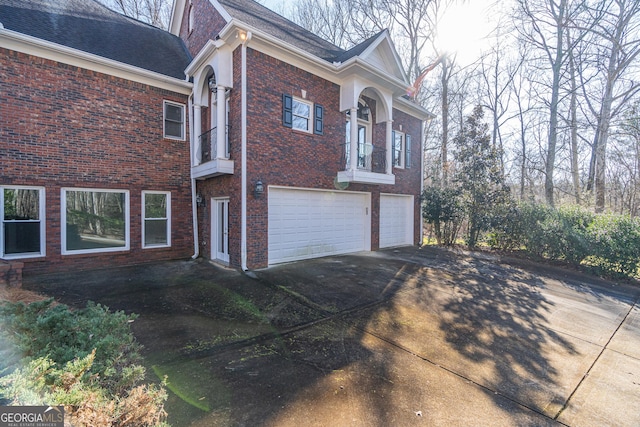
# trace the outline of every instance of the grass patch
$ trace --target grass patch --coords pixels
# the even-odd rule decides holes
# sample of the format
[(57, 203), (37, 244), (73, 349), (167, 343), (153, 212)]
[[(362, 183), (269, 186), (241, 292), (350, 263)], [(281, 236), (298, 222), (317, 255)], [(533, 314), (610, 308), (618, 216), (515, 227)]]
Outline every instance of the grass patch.
[(208, 412), (228, 407), (231, 399), (231, 394), (225, 385), (218, 379), (214, 377), (211, 373), (206, 371), (199, 365), (197, 361), (188, 361), (179, 363), (165, 364), (159, 364), (151, 367), (156, 376), (164, 382), (167, 388), (187, 404), (204, 412)]

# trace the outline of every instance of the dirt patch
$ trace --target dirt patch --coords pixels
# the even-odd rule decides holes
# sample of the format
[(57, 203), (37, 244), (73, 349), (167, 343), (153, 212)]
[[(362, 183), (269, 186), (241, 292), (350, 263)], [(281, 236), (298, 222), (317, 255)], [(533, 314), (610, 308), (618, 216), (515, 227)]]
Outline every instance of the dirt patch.
[(10, 302), (14, 303), (18, 302), (22, 302), (26, 304), (29, 304), (33, 302), (45, 300), (50, 298), (46, 296), (39, 293), (19, 288), (12, 287), (0, 286), (0, 302)]

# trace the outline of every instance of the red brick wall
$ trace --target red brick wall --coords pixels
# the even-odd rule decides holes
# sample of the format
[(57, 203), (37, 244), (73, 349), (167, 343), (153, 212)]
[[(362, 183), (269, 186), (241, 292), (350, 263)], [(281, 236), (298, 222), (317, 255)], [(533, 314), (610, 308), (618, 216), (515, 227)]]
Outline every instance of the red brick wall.
[[(187, 0), (186, 3), (179, 35), (185, 43), (192, 56), (195, 57), (205, 44), (210, 40), (214, 40), (216, 36), (226, 24), (225, 20), (222, 17), (215, 9), (209, 0), (192, 0), (191, 3)], [(192, 7), (194, 11), (194, 20), (193, 24), (194, 28), (191, 32), (188, 29), (189, 9)]]
[[(260, 180), (266, 185), (329, 189), (335, 189), (334, 180), (338, 171), (344, 170), (342, 145), (345, 141), (345, 113), (339, 111), (340, 86), (283, 62), (248, 48), (248, 114), (247, 135), (249, 197), (248, 202), (248, 267), (254, 268), (267, 266), (267, 240), (268, 194), (257, 200), (251, 194), (255, 181)], [(404, 132), (412, 135), (412, 150), (415, 166), (410, 169), (394, 169), (396, 185), (376, 185), (350, 184), (347, 190), (370, 192), (372, 204), (372, 250), (379, 248), (379, 193), (412, 194), (416, 196), (415, 227), (415, 243), (418, 243), (419, 229), (419, 210), (420, 172), (419, 161), (420, 155), (421, 121), (394, 109), (394, 130), (402, 124)], [(323, 135), (314, 135), (293, 130), (282, 125), (282, 94), (287, 93), (301, 98), (301, 90), (305, 90), (309, 101), (322, 105), (325, 114)], [(374, 125), (373, 134), (374, 144), (384, 145), (387, 124)]]
[[(46, 187), (46, 258), (23, 259), (25, 275), (70, 269), (83, 269), (145, 262), (163, 259), (184, 258), (192, 254), (192, 223), (191, 216), (189, 142), (163, 139), (163, 99), (187, 104), (187, 96), (48, 60), (0, 49), (0, 144), (3, 154), (0, 160), (0, 185), (25, 185)], [(61, 255), (61, 190), (65, 187), (130, 190), (130, 250), (103, 254)], [(141, 249), (141, 194), (143, 190), (171, 191), (172, 211), (172, 246), (168, 248)]]

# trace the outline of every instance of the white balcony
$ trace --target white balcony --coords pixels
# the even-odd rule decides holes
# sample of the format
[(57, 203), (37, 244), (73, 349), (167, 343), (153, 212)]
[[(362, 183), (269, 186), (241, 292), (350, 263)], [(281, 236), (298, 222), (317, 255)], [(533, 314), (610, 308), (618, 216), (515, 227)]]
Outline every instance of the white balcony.
[(230, 157), (230, 148), (228, 134), (228, 126), (225, 133), (226, 140), (224, 145), (225, 149), (225, 153), (218, 155), (217, 133), (215, 128), (211, 129), (200, 136), (197, 141), (198, 147), (196, 147), (197, 158), (195, 160), (196, 164), (191, 167), (191, 177), (195, 179), (202, 180), (222, 175), (234, 174), (234, 162)]
[(359, 144), (358, 149), (358, 156), (356, 164), (357, 169), (350, 169), (350, 160), (349, 153), (350, 149), (348, 144), (344, 144), (343, 156), (344, 171), (339, 171), (337, 175), (337, 182), (346, 183), (355, 183), (385, 185), (395, 185), (395, 175), (386, 173), (386, 150), (383, 148), (375, 147), (369, 144)]

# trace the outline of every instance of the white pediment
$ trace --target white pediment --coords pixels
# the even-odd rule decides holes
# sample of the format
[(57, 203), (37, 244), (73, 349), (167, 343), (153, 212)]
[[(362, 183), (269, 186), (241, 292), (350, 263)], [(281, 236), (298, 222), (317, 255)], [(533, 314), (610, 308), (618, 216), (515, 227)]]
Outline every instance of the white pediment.
[(386, 74), (390, 75), (398, 79), (408, 83), (408, 79), (402, 67), (400, 59), (389, 35), (388, 31), (383, 31), (378, 37), (369, 47), (359, 55), (360, 59), (379, 69)]

